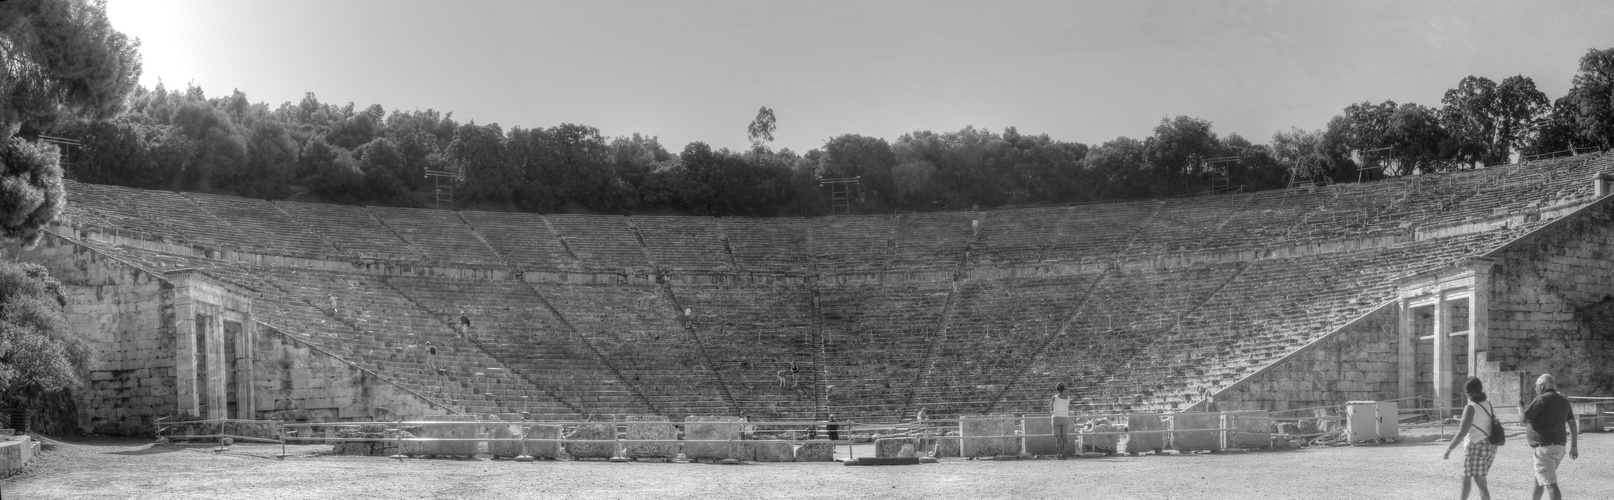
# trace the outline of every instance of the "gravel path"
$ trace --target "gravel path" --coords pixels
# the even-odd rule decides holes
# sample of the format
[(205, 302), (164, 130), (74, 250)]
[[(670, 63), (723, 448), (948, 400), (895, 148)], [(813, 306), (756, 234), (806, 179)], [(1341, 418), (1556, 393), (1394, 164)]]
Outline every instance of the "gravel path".
[[(153, 446), (146, 440), (102, 439), (49, 446), (44, 456), (21, 475), (0, 482), (4, 498), (48, 499), (61, 498), (260, 498), (264, 499), (443, 498), (922, 498), (1445, 498), (1456, 497), (1462, 459), (1440, 460), (1444, 442), (1201, 455), (1088, 458), (1068, 460), (974, 461), (947, 458), (938, 464), (900, 467), (847, 467), (837, 463), (763, 463), (729, 466), (708, 464), (569, 462), (561, 461), (403, 460), (323, 455), (330, 446), (293, 446), (293, 457), (277, 461), (278, 445), (245, 444), (216, 455), (210, 446)], [(1582, 435), (1582, 457), (1561, 467), (1565, 498), (1614, 498), (1614, 433)], [(1529, 450), (1521, 440), (1501, 448), (1490, 477), (1495, 498), (1528, 498), (1531, 484)]]

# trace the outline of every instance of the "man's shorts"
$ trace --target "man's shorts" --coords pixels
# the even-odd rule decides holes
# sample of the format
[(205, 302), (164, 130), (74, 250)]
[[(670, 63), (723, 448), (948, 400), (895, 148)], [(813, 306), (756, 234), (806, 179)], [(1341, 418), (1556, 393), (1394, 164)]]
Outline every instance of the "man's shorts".
[(1056, 427), (1060, 426), (1067, 427), (1071, 424), (1071, 417), (1067, 416), (1052, 416), (1052, 425), (1056, 426)]
[(1566, 448), (1562, 445), (1542, 445), (1533, 448), (1535, 477), (1538, 485), (1552, 485), (1557, 483), (1556, 471), (1566, 454)]

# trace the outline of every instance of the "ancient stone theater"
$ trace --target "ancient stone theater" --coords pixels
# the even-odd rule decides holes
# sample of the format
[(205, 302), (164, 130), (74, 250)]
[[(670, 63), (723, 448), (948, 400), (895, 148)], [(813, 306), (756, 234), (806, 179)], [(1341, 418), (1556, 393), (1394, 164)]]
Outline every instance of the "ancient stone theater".
[(448, 414), (529, 412), (536, 418), (576, 420), (595, 415), (749, 415), (754, 419), (902, 420), (917, 414), (964, 415), (1042, 411), (1054, 383), (1066, 382), (1089, 408), (1176, 410), (1201, 408), (1278, 410), (1415, 396), (1433, 407), (1452, 407), (1468, 374), (1485, 379), (1499, 408), (1526, 396), (1528, 374), (1554, 373), (1567, 394), (1607, 396), (1614, 387), (1614, 204), (1609, 198), (1614, 155), (1584, 155), (1452, 173), (1189, 198), (1040, 207), (806, 218), (550, 215), (329, 205), (67, 183), (70, 205), (38, 247), (12, 250), (19, 259), (45, 265), (67, 287), (69, 321), (95, 350), (87, 387), (75, 393), (81, 429), (94, 433), (150, 435), (157, 419), (171, 416), (308, 421), (365, 421)]

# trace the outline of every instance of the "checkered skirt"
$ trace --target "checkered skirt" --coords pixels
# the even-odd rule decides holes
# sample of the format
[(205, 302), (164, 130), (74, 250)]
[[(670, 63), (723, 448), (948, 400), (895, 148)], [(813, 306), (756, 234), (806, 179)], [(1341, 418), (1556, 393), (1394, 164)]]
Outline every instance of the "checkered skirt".
[(1492, 445), (1484, 439), (1469, 440), (1465, 449), (1464, 472), (1465, 476), (1486, 477), (1495, 457), (1496, 446)]

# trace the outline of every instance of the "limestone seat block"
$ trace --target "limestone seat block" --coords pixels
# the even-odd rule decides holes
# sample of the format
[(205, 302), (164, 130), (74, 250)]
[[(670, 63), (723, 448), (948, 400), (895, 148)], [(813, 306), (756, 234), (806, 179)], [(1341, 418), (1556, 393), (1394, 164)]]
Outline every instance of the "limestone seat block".
[[(610, 458), (616, 456), (616, 443), (578, 443), (568, 442), (563, 444), (566, 453), (574, 458)], [(566, 435), (566, 439), (587, 440), (611, 440), (616, 438), (614, 425), (606, 423), (580, 424)]]
[(831, 443), (823, 442), (807, 442), (795, 448), (795, 462), (831, 462), (834, 458), (834, 447)]
[(1018, 422), (1009, 415), (988, 415), (986, 416), (961, 416), (960, 424), (962, 445), (961, 452), (966, 457), (978, 457), (1004, 455), (1018, 455), (1020, 451), (1020, 438), (1014, 436)]
[[(676, 427), (664, 416), (629, 416), (624, 419), (626, 423), (626, 439), (631, 439), (678, 440)], [(632, 441), (625, 443), (625, 456), (633, 458), (672, 458), (682, 453), (681, 442), (664, 442), (642, 443)]]
[(1270, 412), (1253, 410), (1230, 413), (1231, 428), (1238, 429), (1228, 436), (1229, 447), (1251, 449), (1264, 449), (1272, 447), (1272, 427), (1270, 418)]
[(1220, 431), (1213, 430), (1221, 427), (1221, 418), (1219, 414), (1213, 413), (1179, 413), (1171, 415), (1172, 447), (1180, 452), (1208, 450), (1213, 451), (1222, 449)]
[(1165, 447), (1166, 434), (1160, 433), (1141, 433), (1136, 431), (1161, 431), (1166, 429), (1165, 424), (1159, 416), (1146, 415), (1130, 417), (1126, 423), (1126, 429), (1135, 433), (1127, 434), (1123, 451), (1127, 453), (1140, 453), (1161, 450)]
[[(685, 434), (684, 453), (689, 460), (706, 459), (725, 459), (739, 453), (734, 444), (727, 441), (740, 442), (740, 426), (738, 417), (716, 416), (690, 416), (685, 419)], [(698, 440), (717, 440), (726, 442), (712, 442), (708, 443), (696, 442)]]

